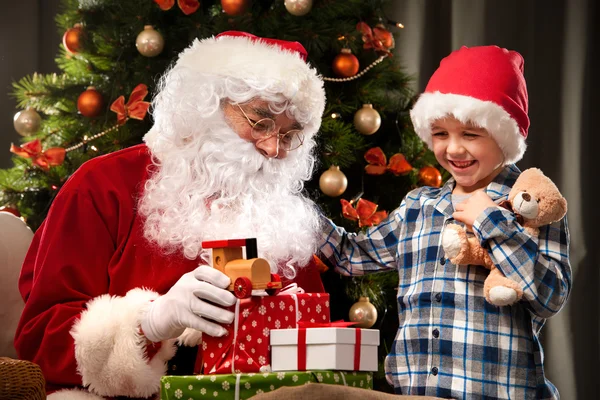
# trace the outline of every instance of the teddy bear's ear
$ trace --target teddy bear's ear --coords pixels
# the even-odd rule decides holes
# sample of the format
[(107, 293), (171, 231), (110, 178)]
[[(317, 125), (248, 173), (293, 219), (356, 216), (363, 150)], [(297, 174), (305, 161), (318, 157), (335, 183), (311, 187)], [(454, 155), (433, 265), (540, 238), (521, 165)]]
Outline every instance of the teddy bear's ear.
[(560, 220), (566, 215), (567, 211), (567, 203), (566, 198), (562, 197), (553, 202), (552, 207), (552, 222), (558, 221)]
[(561, 209), (561, 215), (559, 219), (561, 219), (566, 215), (568, 208), (566, 199), (564, 197), (560, 199)]

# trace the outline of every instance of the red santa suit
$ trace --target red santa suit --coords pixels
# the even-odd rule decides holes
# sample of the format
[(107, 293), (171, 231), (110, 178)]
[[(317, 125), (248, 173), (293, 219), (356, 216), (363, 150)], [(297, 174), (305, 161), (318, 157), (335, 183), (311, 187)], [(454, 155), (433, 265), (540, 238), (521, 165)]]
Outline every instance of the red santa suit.
[[(19, 357), (36, 363), (43, 369), (49, 392), (64, 387), (84, 386), (100, 396), (150, 397), (158, 392), (160, 377), (166, 373), (166, 362), (173, 357), (176, 348), (172, 339), (150, 349), (139, 328), (141, 320), (150, 301), (167, 292), (182, 275), (196, 268), (201, 261), (185, 259), (180, 253), (166, 255), (143, 238), (143, 219), (136, 211), (145, 183), (152, 171), (151, 157), (146, 145), (139, 145), (90, 160), (69, 178), (56, 197), (44, 222), (37, 231), (24, 263), (18, 287), (26, 303), (15, 337), (15, 344)], [(308, 291), (322, 291), (322, 285), (315, 268), (300, 270), (300, 284)]]

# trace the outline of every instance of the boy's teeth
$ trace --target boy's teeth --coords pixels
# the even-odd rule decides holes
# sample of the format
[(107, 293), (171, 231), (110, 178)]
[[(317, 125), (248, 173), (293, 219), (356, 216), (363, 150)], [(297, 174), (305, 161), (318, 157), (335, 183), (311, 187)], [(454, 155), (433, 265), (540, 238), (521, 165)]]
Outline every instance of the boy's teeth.
[(472, 161), (464, 161), (460, 162), (456, 161), (452, 161), (452, 163), (458, 167), (465, 167), (469, 166), (474, 162)]

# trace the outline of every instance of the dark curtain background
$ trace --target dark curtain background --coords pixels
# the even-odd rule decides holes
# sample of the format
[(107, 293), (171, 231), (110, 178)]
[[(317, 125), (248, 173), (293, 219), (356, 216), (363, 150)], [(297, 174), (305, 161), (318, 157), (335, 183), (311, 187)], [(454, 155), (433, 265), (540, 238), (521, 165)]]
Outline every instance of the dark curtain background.
[(58, 51), (58, 46), (63, 37), (58, 32), (53, 18), (58, 13), (60, 0), (22, 0), (16, 1), (0, 0), (0, 168), (6, 168), (11, 166), (9, 149), (11, 142), (18, 143), (20, 137), (13, 127), (13, 116), (17, 112), (15, 99), (9, 96), (12, 91), (12, 82), (16, 81), (26, 75), (34, 72), (45, 73), (60, 72), (54, 61)]
[[(568, 216), (571, 235), (571, 258), (573, 270), (573, 289), (567, 306), (559, 315), (549, 320), (542, 332), (545, 349), (545, 363), (548, 377), (559, 387), (563, 400), (597, 398), (600, 388), (596, 368), (600, 363), (599, 313), (600, 253), (597, 249), (599, 212), (593, 209), (595, 179), (600, 169), (594, 154), (600, 147), (600, 137), (592, 119), (600, 106), (595, 90), (598, 86), (600, 41), (594, 27), (600, 21), (599, 8), (594, 0), (396, 0), (391, 2), (387, 17), (403, 23), (406, 28), (398, 31), (395, 55), (409, 73), (414, 74), (414, 89), (422, 92), (428, 79), (444, 56), (463, 45), (471, 46), (493, 44), (519, 51), (525, 57), (525, 71), (529, 92), (531, 126), (525, 158), (518, 164), (520, 168), (539, 167), (557, 184), (569, 202)], [(12, 125), (12, 118), (16, 110), (14, 100), (9, 95), (11, 82), (36, 71), (41, 73), (58, 72), (53, 60), (62, 36), (55, 30), (54, 17), (58, 11), (59, 0), (23, 0), (16, 2), (3, 1), (0, 17), (0, 168), (11, 166), (8, 147), (19, 138)]]

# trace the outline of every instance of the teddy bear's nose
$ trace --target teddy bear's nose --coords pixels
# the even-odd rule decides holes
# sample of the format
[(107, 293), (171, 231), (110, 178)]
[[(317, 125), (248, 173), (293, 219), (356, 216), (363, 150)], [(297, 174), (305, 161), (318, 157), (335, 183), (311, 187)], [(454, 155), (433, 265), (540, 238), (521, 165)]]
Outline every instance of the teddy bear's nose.
[(522, 193), (524, 194), (522, 196), (523, 200), (528, 201), (532, 200), (531, 199), (531, 198), (530, 194), (526, 193)]

